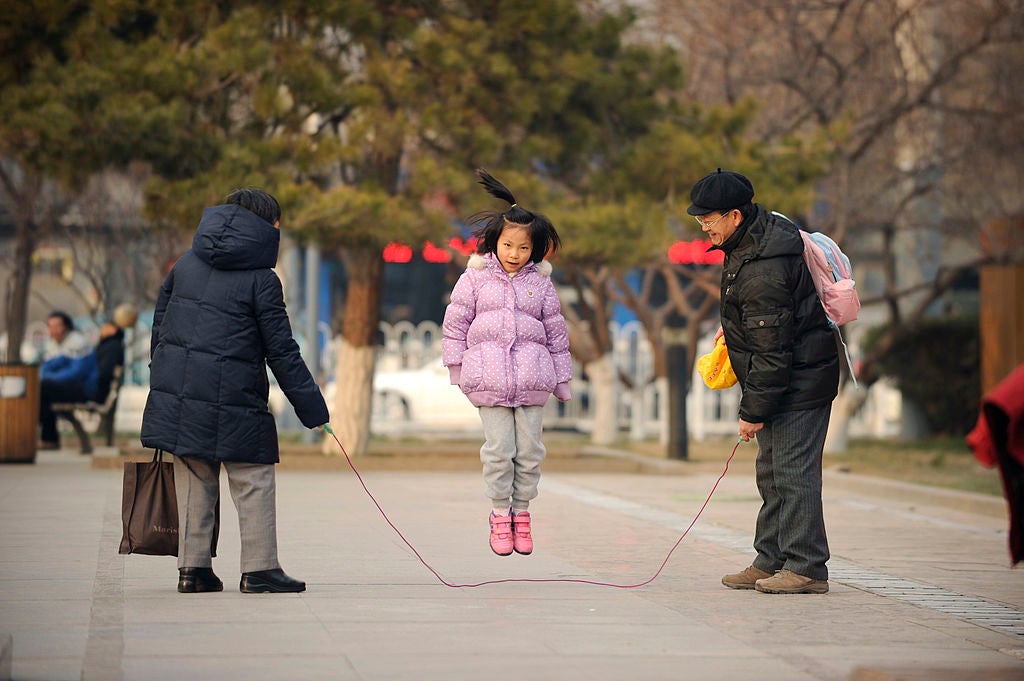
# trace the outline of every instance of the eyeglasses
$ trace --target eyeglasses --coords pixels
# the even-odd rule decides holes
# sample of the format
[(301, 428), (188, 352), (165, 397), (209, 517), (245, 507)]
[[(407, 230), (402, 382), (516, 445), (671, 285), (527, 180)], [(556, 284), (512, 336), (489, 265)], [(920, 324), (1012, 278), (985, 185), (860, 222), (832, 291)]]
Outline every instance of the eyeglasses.
[(727, 215), (731, 213), (735, 209), (731, 209), (721, 213), (718, 217), (710, 221), (704, 221), (701, 216), (694, 216), (696, 221), (702, 228), (706, 229), (712, 226)]

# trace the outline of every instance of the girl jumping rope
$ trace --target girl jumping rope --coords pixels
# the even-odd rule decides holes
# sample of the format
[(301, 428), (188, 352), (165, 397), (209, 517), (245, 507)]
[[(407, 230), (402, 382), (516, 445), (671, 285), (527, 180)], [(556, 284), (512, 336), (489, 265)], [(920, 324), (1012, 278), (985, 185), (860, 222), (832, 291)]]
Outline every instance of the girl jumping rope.
[(543, 406), (552, 394), (561, 401), (569, 400), (572, 369), (567, 328), (545, 256), (561, 244), (558, 234), (548, 218), (520, 207), (509, 190), (484, 170), (477, 170), (480, 183), (491, 195), (511, 205), (506, 211), (482, 211), (467, 219), (476, 229), (477, 249), (454, 288), (443, 320), (443, 364), (449, 368), (451, 380), (479, 408), (485, 440), (480, 453), (487, 494), (493, 504), (490, 516), (490, 546), (497, 555), (530, 554), (533, 548), (529, 502), (537, 496), (540, 465), (547, 452), (541, 440)]

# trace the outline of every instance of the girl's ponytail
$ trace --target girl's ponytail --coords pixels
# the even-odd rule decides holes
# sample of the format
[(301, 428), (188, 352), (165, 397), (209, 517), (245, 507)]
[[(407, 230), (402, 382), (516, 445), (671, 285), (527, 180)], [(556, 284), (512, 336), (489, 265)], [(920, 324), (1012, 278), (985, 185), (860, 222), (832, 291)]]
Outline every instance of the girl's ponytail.
[(510, 208), (503, 213), (504, 218), (513, 223), (527, 225), (531, 224), (535, 218), (535, 214), (518, 205), (513, 193), (499, 181), (482, 168), (477, 168), (476, 172), (479, 178), (479, 182), (489, 194), (510, 204)]
[(476, 172), (480, 179), (478, 181), (485, 189), (490, 194), (496, 198), (506, 201), (511, 206), (516, 206), (517, 203), (511, 191), (485, 170), (477, 167)]

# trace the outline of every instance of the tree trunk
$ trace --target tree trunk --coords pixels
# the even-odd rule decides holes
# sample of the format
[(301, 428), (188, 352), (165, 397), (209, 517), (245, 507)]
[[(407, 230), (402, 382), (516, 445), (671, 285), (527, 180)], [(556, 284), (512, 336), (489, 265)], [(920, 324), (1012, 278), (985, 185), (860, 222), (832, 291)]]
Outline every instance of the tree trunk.
[(616, 373), (611, 353), (606, 353), (584, 368), (590, 378), (591, 388), (590, 396), (591, 402), (590, 408), (593, 425), (591, 436), (592, 443), (596, 445), (610, 445), (614, 443), (618, 436), (617, 404), (615, 390)]
[[(667, 376), (662, 376), (655, 379), (656, 391), (658, 396), (659, 414), (659, 427), (658, 440), (660, 445), (667, 447), (669, 442), (670, 424), (668, 412), (669, 380)], [(690, 380), (688, 376), (686, 380)]]
[[(28, 301), (32, 271), (32, 258), (39, 236), (40, 229), (36, 215), (36, 200), (41, 191), (42, 177), (36, 173), (21, 169), (13, 174), (6, 165), (0, 165), (0, 191), (5, 194), (13, 210), (13, 218), (16, 234), (16, 241), (13, 265), (5, 292), (5, 305), (4, 319), (8, 342), (4, 361), (8, 363), (20, 363), (20, 352), (27, 325)], [(14, 180), (17, 175), (22, 176), (20, 181)]]
[[(375, 349), (369, 346), (357, 347), (348, 342), (346, 338), (342, 337), (337, 357), (335, 378), (336, 384), (333, 413), (333, 429), (348, 453), (352, 456), (365, 454), (369, 444), (372, 395), (372, 382), (374, 367)], [(341, 453), (335, 445), (332, 438), (325, 438), (323, 450), (325, 454), (339, 455)]]
[(14, 258), (14, 266), (8, 279), (5, 319), (8, 342), (4, 361), (8, 363), (20, 363), (20, 350), (27, 326), (27, 313), (29, 289), (32, 271), (32, 255), (35, 249), (36, 241), (35, 231), (27, 217), (17, 216), (17, 237)]
[(854, 394), (855, 389), (851, 384), (841, 388), (831, 407), (829, 425), (824, 446), (824, 454), (841, 454), (847, 450), (849, 438), (849, 426), (855, 404), (859, 403)]
[[(369, 444), (372, 397), (372, 387), (379, 319), (380, 298), (383, 280), (383, 261), (381, 252), (377, 249), (365, 248), (347, 251), (344, 259), (348, 276), (348, 288), (344, 307), (341, 345), (336, 363), (335, 380), (336, 387), (333, 414), (334, 430), (350, 455), (365, 455)], [(325, 439), (324, 452), (338, 454), (338, 449)]]
[(638, 381), (630, 391), (630, 410), (631, 414), (630, 421), (630, 434), (629, 436), (631, 441), (643, 441), (646, 436), (644, 418), (644, 394), (646, 390), (646, 385)]

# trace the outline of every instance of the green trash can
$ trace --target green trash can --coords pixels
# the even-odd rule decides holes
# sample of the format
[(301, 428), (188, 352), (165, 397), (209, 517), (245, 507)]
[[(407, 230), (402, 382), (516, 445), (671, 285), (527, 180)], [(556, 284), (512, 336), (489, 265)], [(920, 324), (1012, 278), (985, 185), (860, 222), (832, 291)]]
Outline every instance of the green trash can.
[(38, 365), (14, 364), (0, 364), (0, 463), (34, 463), (36, 459), (40, 393), (39, 378), (39, 369)]

